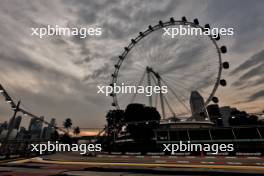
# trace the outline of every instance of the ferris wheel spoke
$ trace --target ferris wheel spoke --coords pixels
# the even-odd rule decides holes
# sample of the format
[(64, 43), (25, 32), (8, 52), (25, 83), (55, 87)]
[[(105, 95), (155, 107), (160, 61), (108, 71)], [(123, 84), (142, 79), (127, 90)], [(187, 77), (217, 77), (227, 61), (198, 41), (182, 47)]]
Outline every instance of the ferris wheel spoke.
[[(192, 73), (188, 73), (188, 74), (181, 75), (178, 73), (176, 72), (178, 71), (171, 72), (170, 74), (166, 74), (166, 76), (171, 76), (169, 77), (174, 76), (172, 77), (177, 78), (181, 79), (184, 78), (184, 80), (193, 78), (195, 76), (200, 73), (200, 74), (203, 73), (207, 73), (209, 70), (202, 66), (200, 67), (203, 67), (198, 69), (200, 70), (196, 70), (192, 69)], [(173, 74), (174, 73), (176, 74)]]
[[(167, 80), (172, 84), (176, 86), (177, 87), (182, 87), (185, 92), (190, 93), (192, 90), (186, 87), (186, 84), (184, 82), (177, 80), (177, 81), (170, 79), (165, 79)], [(199, 89), (200, 92), (205, 93), (202, 89)], [(188, 98), (183, 97), (186, 99)]]
[[(190, 83), (190, 85), (197, 85), (196, 80), (192, 80), (192, 81), (187, 79), (183, 79), (186, 81), (184, 82), (180, 80), (182, 79), (178, 79), (177, 81), (172, 79), (167, 76), (168, 79), (171, 79), (169, 80), (176, 84), (180, 84), (177, 86), (182, 86), (187, 87), (186, 83)], [(208, 82), (208, 79), (204, 79), (206, 80), (202, 82), (209, 84), (207, 85), (209, 85), (214, 82)], [(191, 91), (191, 89), (187, 89), (190, 91)], [(211, 79), (211, 76), (210, 77)]]
[(163, 77), (164, 80), (165, 78), (165, 80), (170, 82), (170, 83), (175, 85), (176, 87), (180, 87), (181, 88), (187, 92), (188, 92), (192, 91), (188, 88), (187, 87), (183, 82), (177, 80), (177, 81), (174, 80), (169, 78)]
[(173, 89), (172, 90), (170, 86), (168, 86), (168, 85), (162, 78), (161, 80), (166, 86), (167, 84), (167, 86), (174, 95), (178, 101), (182, 104), (184, 108), (187, 108), (185, 109), (189, 112), (191, 112), (189, 108), (183, 103), (185, 102), (182, 102), (182, 101), (179, 97), (175, 92)]
[(165, 103), (166, 103), (168, 108), (173, 116), (174, 117), (175, 117), (175, 113), (171, 107), (171, 106), (168, 101), (165, 95), (164, 97)]
[[(174, 92), (174, 98), (176, 94), (176, 100), (177, 98), (178, 102), (180, 102), (181, 105), (186, 109), (187, 106), (184, 104), (183, 100), (184, 100), (187, 98), (185, 97), (177, 95), (174, 91), (172, 93)], [(166, 86), (171, 89), (171, 88), (166, 82), (165, 84)], [(187, 108), (188, 113), (189, 111), (189, 109)], [(163, 80), (163, 77), (162, 78)], [(154, 78), (153, 77), (153, 79), (154, 79)], [(163, 83), (164, 83), (164, 82), (163, 81)], [(181, 97), (181, 98), (180, 99), (180, 97)], [(169, 106), (169, 108), (170, 108), (170, 107)]]
[[(146, 72), (145, 70), (140, 80), (137, 85), (137, 87), (141, 86), (143, 81), (146, 74)], [(133, 94), (131, 101), (131, 103), (133, 103), (137, 95), (137, 92)]]
[(172, 107), (176, 107), (174, 109), (175, 115), (186, 113), (186, 110), (181, 103), (178, 103), (180, 102), (176, 99), (175, 101), (175, 96), (171, 94), (167, 94), (166, 96), (169, 101), (174, 106)]
[[(175, 92), (173, 93), (172, 94), (175, 100), (175, 94), (174, 96), (175, 93), (176, 92), (180, 92), (180, 94), (177, 94), (177, 97), (182, 101), (179, 101), (183, 103), (180, 104), (183, 104), (184, 109), (186, 110), (185, 105), (184, 107), (185, 103), (184, 102), (186, 102), (189, 98), (189, 91), (186, 91), (187, 95), (184, 93), (182, 93), (184, 92), (180, 90), (178, 91), (176, 90), (178, 89), (174, 89), (177, 91), (173, 91)], [(172, 89), (170, 85), (168, 84), (170, 83), (167, 83), (171, 89)], [(178, 100), (177, 98), (176, 100)]]

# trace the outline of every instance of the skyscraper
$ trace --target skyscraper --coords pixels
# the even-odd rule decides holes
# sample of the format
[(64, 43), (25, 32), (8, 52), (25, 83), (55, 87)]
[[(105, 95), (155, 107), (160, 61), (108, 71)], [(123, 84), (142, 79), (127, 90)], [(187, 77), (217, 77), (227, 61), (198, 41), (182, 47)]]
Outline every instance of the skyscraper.
[(193, 91), (191, 92), (190, 101), (190, 105), (192, 113), (192, 119), (195, 119), (197, 121), (205, 121), (208, 116), (207, 115), (207, 114), (204, 101), (203, 97), (202, 97), (198, 91)]
[(19, 129), (22, 118), (21, 116), (17, 116), (14, 121), (14, 127), (13, 128), (18, 130)]
[(28, 129), (31, 135), (31, 138), (40, 138), (41, 136), (42, 131), (42, 127), (43, 123), (42, 122), (44, 119), (44, 117), (39, 118), (41, 119), (33, 118), (32, 118), (29, 125), (29, 129)]
[(235, 108), (233, 108), (229, 106), (224, 106), (220, 108), (220, 112), (222, 116), (223, 120), (223, 126), (227, 127), (230, 126), (229, 121), (230, 117), (231, 119), (232, 113), (233, 111), (237, 111), (237, 109)]
[(52, 118), (49, 125), (48, 126), (43, 128), (42, 138), (46, 139), (50, 139), (51, 138), (53, 133), (55, 132), (55, 128), (54, 127), (56, 124), (56, 122), (54, 118)]
[(220, 108), (219, 108), (218, 104), (211, 104), (207, 106), (207, 109), (208, 115), (211, 121), (217, 126), (221, 126), (223, 125), (223, 121), (222, 116), (220, 112)]

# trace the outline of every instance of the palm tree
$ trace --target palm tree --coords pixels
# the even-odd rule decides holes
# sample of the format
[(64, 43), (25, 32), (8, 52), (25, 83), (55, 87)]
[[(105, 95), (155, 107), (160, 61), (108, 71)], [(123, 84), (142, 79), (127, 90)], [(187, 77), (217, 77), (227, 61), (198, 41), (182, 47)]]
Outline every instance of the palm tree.
[(72, 124), (72, 120), (69, 118), (67, 118), (63, 123), (64, 128), (67, 129), (67, 133), (69, 133), (69, 129), (71, 128)]
[(75, 135), (76, 137), (79, 133), (80, 135), (80, 129), (78, 125), (77, 127), (75, 127), (73, 132)]

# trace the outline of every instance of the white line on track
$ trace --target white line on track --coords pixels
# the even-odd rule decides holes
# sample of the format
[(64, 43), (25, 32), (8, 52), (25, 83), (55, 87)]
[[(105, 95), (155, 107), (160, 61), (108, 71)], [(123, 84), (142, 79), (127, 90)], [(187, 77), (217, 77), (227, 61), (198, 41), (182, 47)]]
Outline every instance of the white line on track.
[(228, 157), (224, 157), (227, 159), (236, 159), (238, 157), (226, 156)]
[(205, 164), (214, 164), (216, 162), (209, 162), (203, 161), (200, 163)]
[(151, 156), (151, 158), (160, 158), (160, 156)]
[(144, 158), (144, 156), (139, 156), (141, 155), (137, 156), (135, 157), (137, 158)]
[(205, 158), (209, 159), (213, 159), (217, 157), (213, 156), (205, 156)]
[(190, 161), (177, 161), (177, 163), (182, 163), (187, 164), (185, 163), (190, 163)]
[(155, 163), (167, 163), (167, 161), (163, 160), (155, 160)]
[(131, 156), (123, 155), (122, 154), (121, 158), (129, 158)]
[(174, 159), (178, 158), (178, 156), (168, 156), (168, 158)]
[(232, 165), (241, 165), (243, 163), (239, 162), (226, 162), (227, 164)]
[(247, 159), (262, 159), (259, 157), (247, 157)]
[(193, 159), (197, 157), (194, 156), (186, 156), (186, 158)]
[(117, 156), (113, 155), (108, 155), (109, 158), (115, 158)]
[(258, 165), (264, 166), (264, 163), (255, 163)]

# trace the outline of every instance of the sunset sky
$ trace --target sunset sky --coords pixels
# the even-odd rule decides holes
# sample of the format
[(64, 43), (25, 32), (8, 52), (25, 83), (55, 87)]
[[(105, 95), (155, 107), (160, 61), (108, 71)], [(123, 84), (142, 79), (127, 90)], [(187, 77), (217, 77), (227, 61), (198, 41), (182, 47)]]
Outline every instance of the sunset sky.
[[(108, 84), (117, 57), (133, 37), (137, 36), (139, 32), (145, 30), (149, 24), (155, 25), (160, 20), (167, 20), (171, 17), (178, 19), (184, 16), (191, 20), (197, 17), (202, 25), (208, 23), (212, 26), (234, 27), (234, 36), (221, 37), (220, 45), (227, 45), (228, 53), (224, 55), (224, 59), (230, 62), (231, 68), (222, 75), (228, 82), (228, 86), (217, 91), (217, 95), (220, 99), (220, 105), (230, 105), (249, 112), (259, 112), (264, 110), (264, 39), (263, 35), (264, 21), (264, 1), (258, 0), (223, 0), (219, 1), (203, 0), (96, 0), (59, 0), (55, 1), (51, 0), (1, 0), (0, 5), (0, 82), (8, 91), (15, 101), (22, 100), (22, 107), (37, 115), (43, 115), (48, 120), (55, 117), (60, 125), (65, 118), (71, 118), (75, 126), (90, 128), (104, 127), (106, 113), (111, 107), (111, 98), (96, 94), (98, 84)], [(100, 27), (104, 30), (102, 36), (81, 39), (77, 37), (53, 37), (41, 39), (31, 35), (30, 27), (42, 27), (49, 25), (58, 25), (68, 27), (74, 26), (81, 27)], [(0, 97), (0, 122), (7, 121), (12, 113), (2, 97)]]

